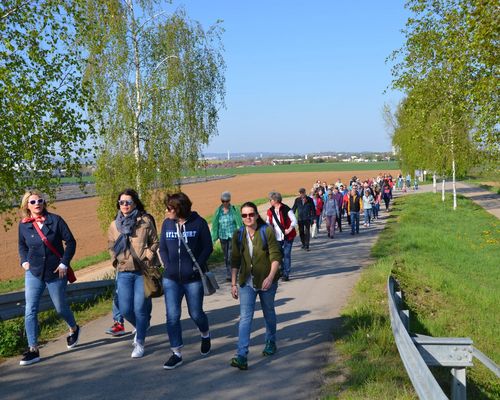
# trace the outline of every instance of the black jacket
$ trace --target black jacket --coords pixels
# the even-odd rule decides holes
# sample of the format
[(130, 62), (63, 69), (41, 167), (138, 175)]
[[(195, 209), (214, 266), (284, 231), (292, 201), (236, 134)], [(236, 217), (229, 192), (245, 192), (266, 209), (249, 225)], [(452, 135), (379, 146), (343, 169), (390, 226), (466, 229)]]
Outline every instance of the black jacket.
[(298, 216), (297, 221), (313, 221), (316, 215), (316, 209), (313, 201), (311, 197), (307, 196), (305, 198), (306, 200), (304, 204), (300, 196), (295, 199), (295, 201), (292, 210), (295, 213), (298, 209)]

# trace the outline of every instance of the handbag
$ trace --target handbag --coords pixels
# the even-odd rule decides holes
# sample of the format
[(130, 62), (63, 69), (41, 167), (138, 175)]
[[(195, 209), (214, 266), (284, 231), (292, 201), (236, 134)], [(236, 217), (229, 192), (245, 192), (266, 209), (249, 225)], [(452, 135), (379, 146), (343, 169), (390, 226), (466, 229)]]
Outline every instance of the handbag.
[[(44, 244), (60, 259), (62, 259), (61, 255), (58, 251), (47, 238), (43, 233), (40, 228), (36, 222), (33, 222), (33, 225), (41, 239)], [(69, 283), (73, 283), (77, 280), (76, 276), (71, 266), (68, 266), (66, 275)]]
[(144, 281), (144, 289), (145, 297), (151, 298), (155, 298), (160, 297), (164, 295), (162, 280), (162, 274), (159, 267), (146, 267), (142, 270)]
[(314, 238), (317, 236), (317, 224), (315, 223), (313, 223), (311, 227), (311, 237)]
[(154, 298), (163, 296), (164, 292), (163, 287), (162, 277), (162, 273), (159, 267), (155, 266), (146, 266), (139, 258), (136, 253), (131, 244), (129, 246), (130, 252), (134, 260), (137, 264), (141, 270), (143, 275), (144, 289), (144, 294), (146, 298)]
[(184, 244), (188, 253), (192, 259), (195, 267), (198, 271), (200, 275), (204, 291), (204, 296), (209, 296), (215, 293), (219, 286), (213, 273), (214, 272), (208, 271), (204, 272), (201, 268), (186, 241), (179, 229), (179, 236)]

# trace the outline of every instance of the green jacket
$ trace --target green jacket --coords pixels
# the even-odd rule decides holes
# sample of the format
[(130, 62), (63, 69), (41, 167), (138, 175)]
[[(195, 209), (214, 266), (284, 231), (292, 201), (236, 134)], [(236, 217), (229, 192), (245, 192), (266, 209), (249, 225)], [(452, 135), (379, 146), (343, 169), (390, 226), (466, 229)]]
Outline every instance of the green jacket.
[[(217, 241), (219, 238), (219, 218), (222, 212), (223, 205), (220, 205), (215, 211), (212, 221), (211, 237), (213, 242)], [(241, 216), (234, 205), (230, 205), (229, 212), (232, 217), (234, 221), (236, 226), (237, 231), (243, 224)]]
[[(239, 270), (239, 284), (242, 285), (246, 282), (250, 274), (253, 273), (253, 282), (256, 289), (261, 289), (263, 281), (268, 275), (271, 269), (271, 263), (276, 260), (281, 264), (282, 260), (282, 256), (279, 244), (276, 240), (273, 228), (267, 226), (265, 232), (268, 244), (268, 250), (264, 251), (261, 236), (257, 231), (253, 239), (253, 256), (251, 259), (248, 249), (247, 239), (245, 230), (243, 231), (242, 244), (239, 243), (239, 230), (235, 231), (232, 238), (232, 248), (231, 267)], [(280, 277), (279, 269), (274, 278), (275, 283)]]

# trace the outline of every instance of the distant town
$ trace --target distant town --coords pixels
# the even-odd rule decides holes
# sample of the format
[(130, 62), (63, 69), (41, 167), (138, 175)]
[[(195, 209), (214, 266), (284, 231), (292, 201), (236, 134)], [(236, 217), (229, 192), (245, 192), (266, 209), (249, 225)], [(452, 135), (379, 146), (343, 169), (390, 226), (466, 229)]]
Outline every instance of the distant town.
[(360, 152), (356, 153), (352, 152), (326, 152), (302, 154), (296, 153), (280, 153), (262, 152), (232, 153), (228, 152), (226, 153), (205, 153), (200, 160), (205, 163), (207, 167), (216, 168), (228, 168), (241, 166), (260, 165), (276, 165), (299, 164), (337, 162), (354, 163), (361, 163), (391, 161), (395, 161), (397, 159), (392, 152)]

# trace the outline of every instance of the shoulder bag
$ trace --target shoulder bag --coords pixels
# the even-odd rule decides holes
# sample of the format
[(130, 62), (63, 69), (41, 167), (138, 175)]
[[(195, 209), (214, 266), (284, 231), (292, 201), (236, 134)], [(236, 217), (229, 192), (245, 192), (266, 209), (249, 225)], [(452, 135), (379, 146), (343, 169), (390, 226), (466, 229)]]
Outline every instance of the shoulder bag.
[[(53, 253), (60, 259), (62, 258), (61, 254), (58, 251), (46, 237), (41, 230), (37, 223), (38, 222), (33, 222), (33, 225), (36, 230), (42, 241), (49, 249)], [(69, 283), (73, 283), (77, 280), (76, 276), (71, 266), (67, 266), (67, 278)]]
[(164, 292), (163, 287), (162, 277), (162, 273), (159, 267), (153, 266), (147, 266), (140, 260), (130, 242), (129, 249), (130, 247), (130, 252), (135, 262), (137, 263), (143, 274), (144, 288), (144, 293), (145, 297), (150, 298), (154, 298), (163, 296)]
[(188, 253), (191, 257), (195, 267), (198, 271), (201, 278), (205, 296), (209, 296), (215, 293), (219, 286), (213, 273), (213, 272), (207, 270), (206, 272), (203, 271), (197, 261), (180, 230), (179, 231), (179, 236), (184, 244)]

